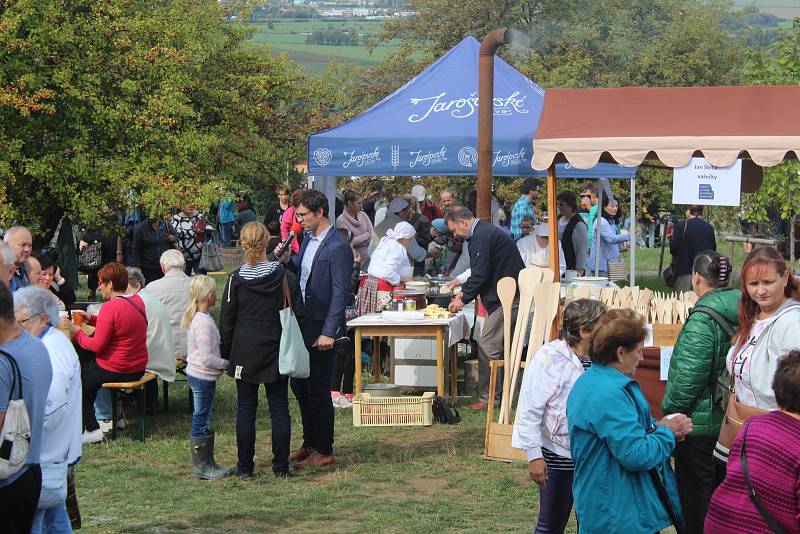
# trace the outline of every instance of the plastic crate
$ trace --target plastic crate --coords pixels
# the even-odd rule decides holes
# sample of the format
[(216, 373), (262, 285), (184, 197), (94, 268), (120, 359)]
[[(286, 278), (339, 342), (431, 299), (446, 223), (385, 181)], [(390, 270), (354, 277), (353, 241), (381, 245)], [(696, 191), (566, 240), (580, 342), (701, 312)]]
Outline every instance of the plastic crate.
[(354, 427), (371, 426), (430, 426), (433, 422), (432, 401), (435, 394), (431, 392), (425, 392), (422, 397), (373, 397), (367, 393), (358, 394), (353, 399), (353, 423)]

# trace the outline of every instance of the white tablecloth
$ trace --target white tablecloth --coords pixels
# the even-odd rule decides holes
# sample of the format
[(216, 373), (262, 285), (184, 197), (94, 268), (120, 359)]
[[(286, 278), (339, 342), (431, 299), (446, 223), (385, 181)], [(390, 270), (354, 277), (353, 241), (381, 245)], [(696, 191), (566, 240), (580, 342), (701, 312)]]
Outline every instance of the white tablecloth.
[(448, 328), (448, 347), (456, 344), (461, 340), (469, 337), (470, 330), (470, 326), (464, 314), (460, 312), (454, 316), (446, 319), (437, 319), (427, 318), (423, 320), (389, 320), (383, 319), (380, 313), (363, 315), (347, 322), (347, 328), (353, 328), (360, 326), (394, 326), (417, 325), (446, 325)]

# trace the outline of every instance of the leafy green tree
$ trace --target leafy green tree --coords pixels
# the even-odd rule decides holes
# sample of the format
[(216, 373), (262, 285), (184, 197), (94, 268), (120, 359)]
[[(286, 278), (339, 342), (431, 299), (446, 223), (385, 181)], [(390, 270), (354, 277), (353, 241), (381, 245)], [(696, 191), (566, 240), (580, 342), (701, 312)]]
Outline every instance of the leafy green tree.
[[(745, 219), (755, 222), (764, 222), (768, 221), (767, 208), (771, 206), (778, 210), (782, 219), (789, 219), (789, 256), (793, 261), (796, 257), (795, 248), (795, 224), (800, 211), (800, 164), (796, 161), (787, 161), (775, 167), (764, 169), (764, 179), (761, 187), (756, 193), (744, 195)], [(746, 80), (753, 85), (795, 85), (800, 83), (800, 18), (796, 18), (791, 29), (780, 31), (779, 37), (767, 49), (750, 53), (746, 69)]]
[(0, 146), (0, 224), (24, 223), (40, 233), (50, 230), (64, 213), (88, 226), (101, 226), (113, 218), (115, 210), (132, 195), (149, 215), (162, 216), (171, 208), (193, 202), (203, 207), (226, 191), (260, 187), (283, 174), (287, 161), (295, 161), (302, 155), (309, 115), (304, 108), (304, 77), (286, 57), (273, 57), (267, 49), (242, 48), (246, 34), (243, 25), (225, 20), (230, 13), (216, 0), (76, 0), (66, 3), (55, 0), (20, 0), (0, 4)]

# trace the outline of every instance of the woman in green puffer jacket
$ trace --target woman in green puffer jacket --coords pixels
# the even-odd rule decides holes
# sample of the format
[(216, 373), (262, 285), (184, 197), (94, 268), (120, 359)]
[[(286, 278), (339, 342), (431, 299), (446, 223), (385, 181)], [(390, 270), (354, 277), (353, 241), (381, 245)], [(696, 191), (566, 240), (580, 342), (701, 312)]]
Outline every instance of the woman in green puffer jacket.
[(683, 413), (692, 419), (693, 429), (683, 442), (678, 442), (674, 452), (676, 480), (688, 534), (702, 534), (704, 521), (711, 497), (716, 487), (715, 463), (712, 458), (725, 408), (714, 400), (717, 378), (725, 367), (732, 334), (738, 327), (738, 307), (741, 295), (739, 290), (728, 287), (731, 269), (729, 259), (713, 251), (704, 251), (696, 257), (693, 264), (692, 286), (700, 298), (679, 334), (671, 360), (665, 396), (661, 404), (664, 414)]

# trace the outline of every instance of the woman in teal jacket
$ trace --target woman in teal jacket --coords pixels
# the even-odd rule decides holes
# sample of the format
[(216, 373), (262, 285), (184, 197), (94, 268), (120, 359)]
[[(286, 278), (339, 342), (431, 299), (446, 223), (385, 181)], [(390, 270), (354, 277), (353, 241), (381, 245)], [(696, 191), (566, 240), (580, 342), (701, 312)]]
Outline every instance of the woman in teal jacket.
[[(580, 534), (598, 533), (653, 534), (675, 523), (682, 523), (681, 509), (669, 460), (677, 439), (681, 439), (692, 430), (691, 419), (679, 414), (657, 421), (651, 416), (649, 406), (636, 381), (631, 378), (642, 358), (642, 348), (647, 335), (642, 317), (629, 309), (609, 311), (600, 319), (592, 341), (590, 353), (593, 364), (577, 381), (568, 397), (567, 412), (571, 451), (575, 464), (573, 491)], [(661, 500), (657, 484), (663, 489), (668, 503)]]

